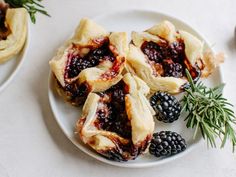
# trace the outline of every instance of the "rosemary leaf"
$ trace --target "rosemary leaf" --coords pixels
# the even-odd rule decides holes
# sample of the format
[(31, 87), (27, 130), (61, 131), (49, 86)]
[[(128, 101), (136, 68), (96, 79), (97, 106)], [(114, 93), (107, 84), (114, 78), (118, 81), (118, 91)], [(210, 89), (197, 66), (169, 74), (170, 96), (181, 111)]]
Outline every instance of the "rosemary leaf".
[(11, 7), (16, 8), (21, 7), (25, 8), (28, 12), (30, 16), (32, 23), (36, 23), (36, 13), (40, 13), (50, 17), (50, 15), (46, 12), (48, 11), (44, 10), (44, 6), (39, 3), (43, 0), (5, 0), (6, 4), (7, 2)]
[(231, 143), (234, 151), (236, 144), (236, 133), (233, 125), (236, 125), (236, 120), (235, 115), (233, 109), (233, 104), (229, 103), (227, 99), (223, 97), (222, 92), (224, 84), (220, 84), (219, 86), (212, 88), (207, 87), (201, 82), (194, 83), (192, 78), (188, 70), (186, 70), (186, 74), (189, 82), (190, 87), (185, 88), (186, 93), (181, 101), (183, 106), (182, 112), (187, 112), (187, 115), (185, 119), (187, 128), (195, 128), (194, 135), (194, 139), (196, 136), (199, 129), (203, 137), (212, 147), (216, 147), (216, 138), (218, 137), (221, 141), (221, 148), (223, 148), (228, 139)]

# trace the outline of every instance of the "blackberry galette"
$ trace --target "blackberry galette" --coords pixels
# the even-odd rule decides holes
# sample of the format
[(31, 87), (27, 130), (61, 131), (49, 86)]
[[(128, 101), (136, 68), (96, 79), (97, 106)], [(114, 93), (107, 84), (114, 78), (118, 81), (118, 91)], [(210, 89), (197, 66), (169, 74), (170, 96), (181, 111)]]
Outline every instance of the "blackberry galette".
[(127, 60), (130, 72), (136, 73), (141, 79), (145, 80), (153, 92), (160, 91), (165, 91), (171, 93), (178, 93), (182, 91), (183, 86), (187, 81), (185, 73), (185, 69), (189, 70), (192, 77), (196, 80), (200, 77), (206, 77), (218, 66), (220, 62), (223, 62), (223, 55), (218, 55), (214, 56), (212, 52), (204, 50), (204, 43), (192, 34), (182, 30), (177, 31), (174, 25), (168, 21), (165, 21), (143, 32), (132, 32), (132, 40)]
[(78, 121), (76, 125), (76, 135), (80, 137), (83, 142), (105, 157), (112, 160), (119, 161), (126, 161), (135, 158), (146, 150), (151, 139), (154, 129), (154, 124), (153, 117), (154, 111), (145, 96), (149, 93), (149, 87), (142, 80), (135, 76), (132, 76), (128, 73), (124, 75), (123, 79), (109, 89), (104, 92), (90, 93), (84, 105), (81, 118)]
[(50, 67), (57, 81), (57, 85), (56, 87), (60, 95), (62, 95), (66, 100), (74, 105), (79, 105), (83, 103), (90, 92), (102, 92), (108, 89), (113, 85), (120, 81), (122, 77), (121, 73), (124, 67), (128, 47), (127, 40), (127, 34), (124, 32), (114, 32), (110, 33), (94, 22), (88, 19), (82, 19), (75, 32), (74, 36), (59, 49), (56, 56), (50, 61)]

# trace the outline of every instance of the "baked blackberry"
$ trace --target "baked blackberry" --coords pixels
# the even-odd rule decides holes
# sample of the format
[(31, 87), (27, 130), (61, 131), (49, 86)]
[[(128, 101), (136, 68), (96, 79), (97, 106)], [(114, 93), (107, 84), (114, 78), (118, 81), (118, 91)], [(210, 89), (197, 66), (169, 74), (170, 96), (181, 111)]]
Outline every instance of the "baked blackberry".
[(115, 57), (109, 48), (109, 43), (108, 41), (103, 44), (103, 45), (96, 49), (90, 51), (89, 53), (82, 57), (80, 55), (76, 55), (72, 57), (71, 61), (69, 62), (67, 66), (68, 78), (72, 78), (78, 76), (81, 71), (87, 68), (93, 67), (99, 64), (101, 61), (105, 60), (109, 60), (114, 63)]
[(150, 59), (148, 60), (155, 61), (157, 63), (161, 63), (166, 56), (166, 52), (167, 48), (168, 47), (166, 43), (162, 43), (158, 44), (151, 41), (149, 42), (144, 42), (142, 46), (141, 45), (141, 49), (146, 56)]
[[(85, 83), (81, 83), (79, 86), (75, 83), (77, 82), (72, 82), (74, 83), (66, 84), (64, 88), (64, 89), (66, 93), (66, 95), (70, 97), (70, 101), (71, 100), (73, 104), (76, 103), (75, 105), (79, 105), (84, 103), (90, 91), (90, 86), (84, 82)], [(59, 82), (58, 83), (59, 87), (62, 87)]]
[(169, 46), (169, 52), (168, 54), (171, 59), (175, 62), (182, 63), (185, 58), (185, 47), (183, 41), (179, 41), (177, 42), (178, 41), (171, 43)]
[(89, 53), (87, 58), (91, 61), (92, 60), (94, 62), (101, 62), (103, 60), (110, 60), (112, 63), (115, 59), (115, 58), (112, 52), (110, 51), (109, 47), (109, 43), (108, 41), (106, 42), (101, 46), (98, 48), (94, 50)]
[(151, 97), (150, 101), (151, 105), (155, 111), (156, 113), (155, 118), (156, 116), (157, 120), (162, 121), (166, 123), (171, 123), (178, 119), (180, 115), (181, 109), (181, 107), (179, 101), (173, 96), (167, 93), (163, 92), (157, 92)]
[(109, 89), (107, 90), (102, 94), (108, 96), (110, 100), (106, 103), (106, 107), (98, 111), (99, 126), (104, 130), (115, 132), (119, 135), (123, 137), (128, 139), (131, 138), (131, 125), (126, 113), (125, 106), (125, 94), (126, 94), (124, 89), (126, 84), (122, 81), (115, 85), (113, 86)]
[(77, 76), (81, 71), (85, 69), (93, 66), (92, 63), (88, 60), (86, 60), (82, 58), (79, 56), (74, 56), (71, 60), (71, 61), (68, 67), (68, 78), (72, 78)]
[(183, 69), (182, 65), (178, 63), (174, 63), (171, 59), (167, 59), (163, 61), (164, 75), (164, 76), (169, 77), (173, 77), (178, 78), (183, 77)]
[(114, 151), (107, 151), (106, 155), (105, 153), (105, 158), (115, 161), (120, 162), (126, 161), (128, 160), (124, 159), (122, 155), (117, 151), (118, 152)]
[(171, 156), (179, 153), (185, 150), (187, 146), (187, 145), (184, 139), (178, 133), (169, 131), (160, 131), (162, 132), (154, 133), (150, 144), (149, 149), (150, 154), (151, 154), (157, 157), (162, 157)]

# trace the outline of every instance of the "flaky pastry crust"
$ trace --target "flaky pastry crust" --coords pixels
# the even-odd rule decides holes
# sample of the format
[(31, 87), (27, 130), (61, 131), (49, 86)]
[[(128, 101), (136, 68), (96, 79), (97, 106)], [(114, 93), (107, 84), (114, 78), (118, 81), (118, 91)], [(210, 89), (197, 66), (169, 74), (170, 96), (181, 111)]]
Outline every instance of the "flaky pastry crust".
[[(115, 132), (110, 131), (101, 129), (97, 126), (98, 112), (99, 108), (104, 104), (102, 100), (102, 95), (94, 93), (90, 93), (83, 107), (82, 116), (78, 121), (76, 125), (76, 135), (81, 138), (83, 142), (91, 147), (96, 151), (106, 157), (112, 159), (112, 153), (119, 157), (119, 159), (114, 159), (112, 160), (124, 161), (136, 158), (137, 156), (145, 151), (152, 136), (154, 129), (154, 125), (153, 116), (154, 112), (145, 96), (149, 93), (149, 87), (142, 80), (135, 76), (133, 76), (129, 73), (124, 75), (122, 80), (125, 84), (128, 89), (125, 98), (125, 112), (128, 117), (128, 121), (130, 122), (132, 133), (130, 138), (124, 137)], [(125, 129), (122, 131), (126, 131)]]
[[(171, 22), (167, 21), (163, 21), (161, 24), (155, 25), (149, 29), (143, 32), (132, 32), (132, 41), (127, 58), (127, 67), (129, 71), (136, 74), (147, 83), (153, 92), (158, 91), (166, 91), (170, 93), (178, 93), (182, 91), (183, 86), (187, 81), (183, 71), (183, 76), (177, 77), (170, 76), (166, 76), (163, 73), (163, 67), (158, 62), (158, 68), (161, 72), (156, 69), (155, 61), (150, 61), (148, 57), (142, 50), (142, 45), (146, 42), (152, 42), (157, 44), (164, 43), (170, 46), (177, 43), (183, 43), (184, 49), (184, 55), (185, 57), (183, 61), (180, 61), (184, 70), (186, 68), (192, 72), (189, 73), (195, 72), (195, 77), (206, 77), (211, 74), (216, 67), (223, 61), (223, 55), (215, 55), (211, 52), (204, 50), (204, 43), (193, 35), (185, 31), (181, 30), (177, 31), (175, 27)], [(166, 60), (170, 60), (172, 58), (165, 58)]]
[[(65, 91), (65, 87), (73, 83), (77, 87), (82, 84), (86, 84), (89, 88), (88, 87), (89, 92), (96, 92), (103, 91), (109, 88), (113, 85), (120, 81), (122, 77), (121, 73), (124, 67), (125, 62), (128, 48), (127, 39), (127, 34), (124, 32), (115, 32), (109, 33), (102, 27), (98, 25), (94, 22), (88, 19), (84, 18), (80, 22), (72, 38), (65, 43), (62, 47), (60, 47), (56, 55), (49, 63), (52, 71), (59, 84), (57, 89), (66, 99), (68, 101), (77, 104), (71, 100), (71, 94)], [(107, 47), (111, 54), (114, 59), (112, 61), (105, 58), (101, 58), (96, 62), (100, 62), (99, 63), (87, 68), (82, 69), (78, 74), (72, 76), (74, 77), (68, 77), (68, 71), (70, 68), (70, 64), (75, 57), (82, 58), (94, 51), (101, 46), (105, 44), (109, 45)]]

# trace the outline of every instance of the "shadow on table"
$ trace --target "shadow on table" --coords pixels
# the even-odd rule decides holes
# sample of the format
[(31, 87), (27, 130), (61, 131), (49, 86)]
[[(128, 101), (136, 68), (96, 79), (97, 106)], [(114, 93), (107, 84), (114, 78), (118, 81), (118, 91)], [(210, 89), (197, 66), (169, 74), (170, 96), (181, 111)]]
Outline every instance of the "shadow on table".
[[(92, 158), (89, 157), (77, 149), (72, 143), (64, 134), (62, 130), (60, 128), (55, 119), (50, 106), (48, 98), (48, 83), (49, 67), (48, 62), (46, 62), (41, 65), (43, 66), (37, 66), (42, 69), (35, 80), (33, 84), (33, 89), (35, 93), (36, 99), (41, 109), (43, 119), (47, 130), (52, 139), (58, 147), (63, 153), (67, 153), (71, 156), (75, 158), (82, 159), (86, 161), (92, 161)], [(49, 58), (51, 57), (46, 57)]]
[(236, 28), (235, 26), (235, 31), (234, 35), (231, 36), (227, 43), (227, 45), (228, 49), (234, 53), (236, 53)]

